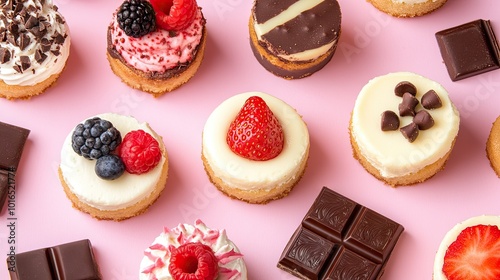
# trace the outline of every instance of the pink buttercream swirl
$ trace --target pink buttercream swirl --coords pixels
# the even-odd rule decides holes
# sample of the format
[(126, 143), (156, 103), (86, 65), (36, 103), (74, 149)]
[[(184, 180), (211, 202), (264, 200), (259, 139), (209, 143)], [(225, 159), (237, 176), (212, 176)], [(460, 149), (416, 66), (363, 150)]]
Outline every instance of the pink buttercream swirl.
[(111, 28), (111, 41), (115, 49), (130, 66), (145, 72), (158, 72), (162, 73), (177, 66), (189, 63), (194, 59), (197, 49), (202, 37), (205, 20), (200, 8), (198, 8), (197, 14), (192, 24), (184, 30), (175, 32), (157, 28), (157, 30), (139, 38), (128, 37), (118, 25), (116, 18), (116, 12), (114, 13)]
[(196, 220), (194, 225), (180, 224), (176, 227), (172, 229), (164, 228), (163, 232), (155, 240), (152, 245), (145, 250), (144, 255), (145, 256), (141, 264), (141, 279), (155, 280), (168, 279), (172, 279), (168, 269), (171, 253), (174, 249), (183, 244), (190, 243), (199, 242), (211, 247), (219, 263), (219, 275), (217, 280), (235, 280), (237, 279), (246, 280), (246, 268), (243, 260), (243, 256), (232, 242), (227, 238), (225, 230), (216, 230), (207, 228), (205, 224), (200, 220)]

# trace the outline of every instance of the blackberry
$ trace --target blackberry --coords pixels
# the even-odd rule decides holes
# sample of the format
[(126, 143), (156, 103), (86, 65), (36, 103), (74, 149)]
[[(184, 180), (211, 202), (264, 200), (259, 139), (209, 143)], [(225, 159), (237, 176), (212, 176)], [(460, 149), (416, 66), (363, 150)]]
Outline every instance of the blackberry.
[(121, 158), (117, 156), (112, 154), (113, 155), (106, 155), (101, 157), (96, 161), (95, 170), (96, 174), (101, 178), (107, 180), (113, 180), (119, 178), (123, 174), (125, 170), (125, 166)]
[(112, 123), (106, 120), (103, 120), (98, 117), (91, 118), (93, 119), (88, 119), (83, 123), (78, 124), (75, 128), (72, 135), (72, 149), (78, 154), (88, 159), (96, 159), (109, 154), (116, 149), (122, 140), (120, 132), (114, 127)]
[(117, 14), (117, 20), (120, 28), (124, 31), (127, 36), (138, 38), (147, 34), (155, 30), (156, 28), (156, 19), (155, 12), (152, 6), (149, 1), (145, 0), (127, 0), (122, 3)]

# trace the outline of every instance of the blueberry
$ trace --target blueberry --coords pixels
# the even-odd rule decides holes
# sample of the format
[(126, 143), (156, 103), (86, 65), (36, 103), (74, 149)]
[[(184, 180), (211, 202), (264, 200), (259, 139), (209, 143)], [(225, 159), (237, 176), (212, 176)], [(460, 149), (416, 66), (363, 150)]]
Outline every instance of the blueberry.
[(118, 178), (124, 173), (125, 169), (124, 163), (121, 158), (115, 155), (105, 155), (96, 160), (95, 170), (96, 174), (101, 178), (107, 180), (113, 180)]

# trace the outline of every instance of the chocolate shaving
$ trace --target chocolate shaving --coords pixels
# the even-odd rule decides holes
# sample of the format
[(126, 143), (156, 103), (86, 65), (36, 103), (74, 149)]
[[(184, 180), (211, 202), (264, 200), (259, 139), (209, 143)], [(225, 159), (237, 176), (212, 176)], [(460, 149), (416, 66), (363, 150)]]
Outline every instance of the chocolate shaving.
[(22, 73), (22, 68), (18, 65), (16, 63), (13, 67), (13, 69), (17, 71), (18, 73)]
[(417, 91), (415, 86), (410, 82), (406, 81), (402, 81), (397, 84), (394, 90), (396, 95), (400, 97), (401, 97), (407, 92), (414, 96), (415, 96)]
[(60, 14), (56, 14), (56, 21), (61, 24), (64, 24), (65, 22), (65, 21), (61, 16)]
[(25, 33), (22, 33), (20, 36), (19, 43), (19, 47), (22, 51), (23, 50), (30, 44), (31, 40), (29, 36)]
[(422, 106), (426, 109), (430, 109), (429, 110), (438, 108), (442, 107), (442, 103), (439, 97), (435, 91), (434, 90), (430, 90), (424, 94), (421, 99)]
[(11, 57), (11, 54), (9, 50), (5, 48), (0, 48), (0, 63), (3, 64), (9, 61)]
[(421, 111), (417, 112), (413, 119), (413, 122), (417, 125), (420, 130), (425, 130), (430, 128), (434, 125), (434, 121), (430, 113), (425, 110), (419, 110)]
[(52, 35), (53, 41), (54, 43), (59, 45), (64, 43), (65, 39), (64, 36), (59, 33), (60, 32), (54, 31), (56, 32)]
[(418, 136), (419, 132), (418, 126), (415, 123), (411, 122), (411, 123), (405, 126), (400, 128), (400, 130), (404, 137), (411, 143), (415, 141)]
[(418, 104), (419, 102), (417, 98), (409, 92), (404, 92), (402, 102), (398, 105), (399, 111), (399, 115), (402, 116), (414, 116), (415, 114), (415, 108)]
[(382, 113), (381, 122), (381, 130), (384, 131), (388, 131), (397, 130), (399, 127), (400, 123), (399, 118), (395, 112), (388, 110), (389, 111), (385, 111)]
[(11, 45), (16, 46), (17, 46), (17, 42), (16, 39), (12, 33), (7, 33), (7, 43), (8, 41)]
[(55, 56), (59, 56), (60, 54), (60, 53), (59, 49), (55, 49), (57, 50), (51, 50), (51, 53), (55, 55)]

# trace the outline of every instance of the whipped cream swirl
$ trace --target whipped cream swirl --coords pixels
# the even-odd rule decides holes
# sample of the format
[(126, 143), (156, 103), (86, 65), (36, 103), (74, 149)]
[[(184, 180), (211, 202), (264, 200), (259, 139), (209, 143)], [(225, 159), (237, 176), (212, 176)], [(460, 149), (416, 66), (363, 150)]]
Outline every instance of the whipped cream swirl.
[(65, 20), (51, 0), (9, 0), (2, 1), (0, 19), (0, 80), (9, 85), (30, 86), (38, 84), (53, 75), (58, 74), (63, 70), (70, 52), (70, 46), (69, 29)]

